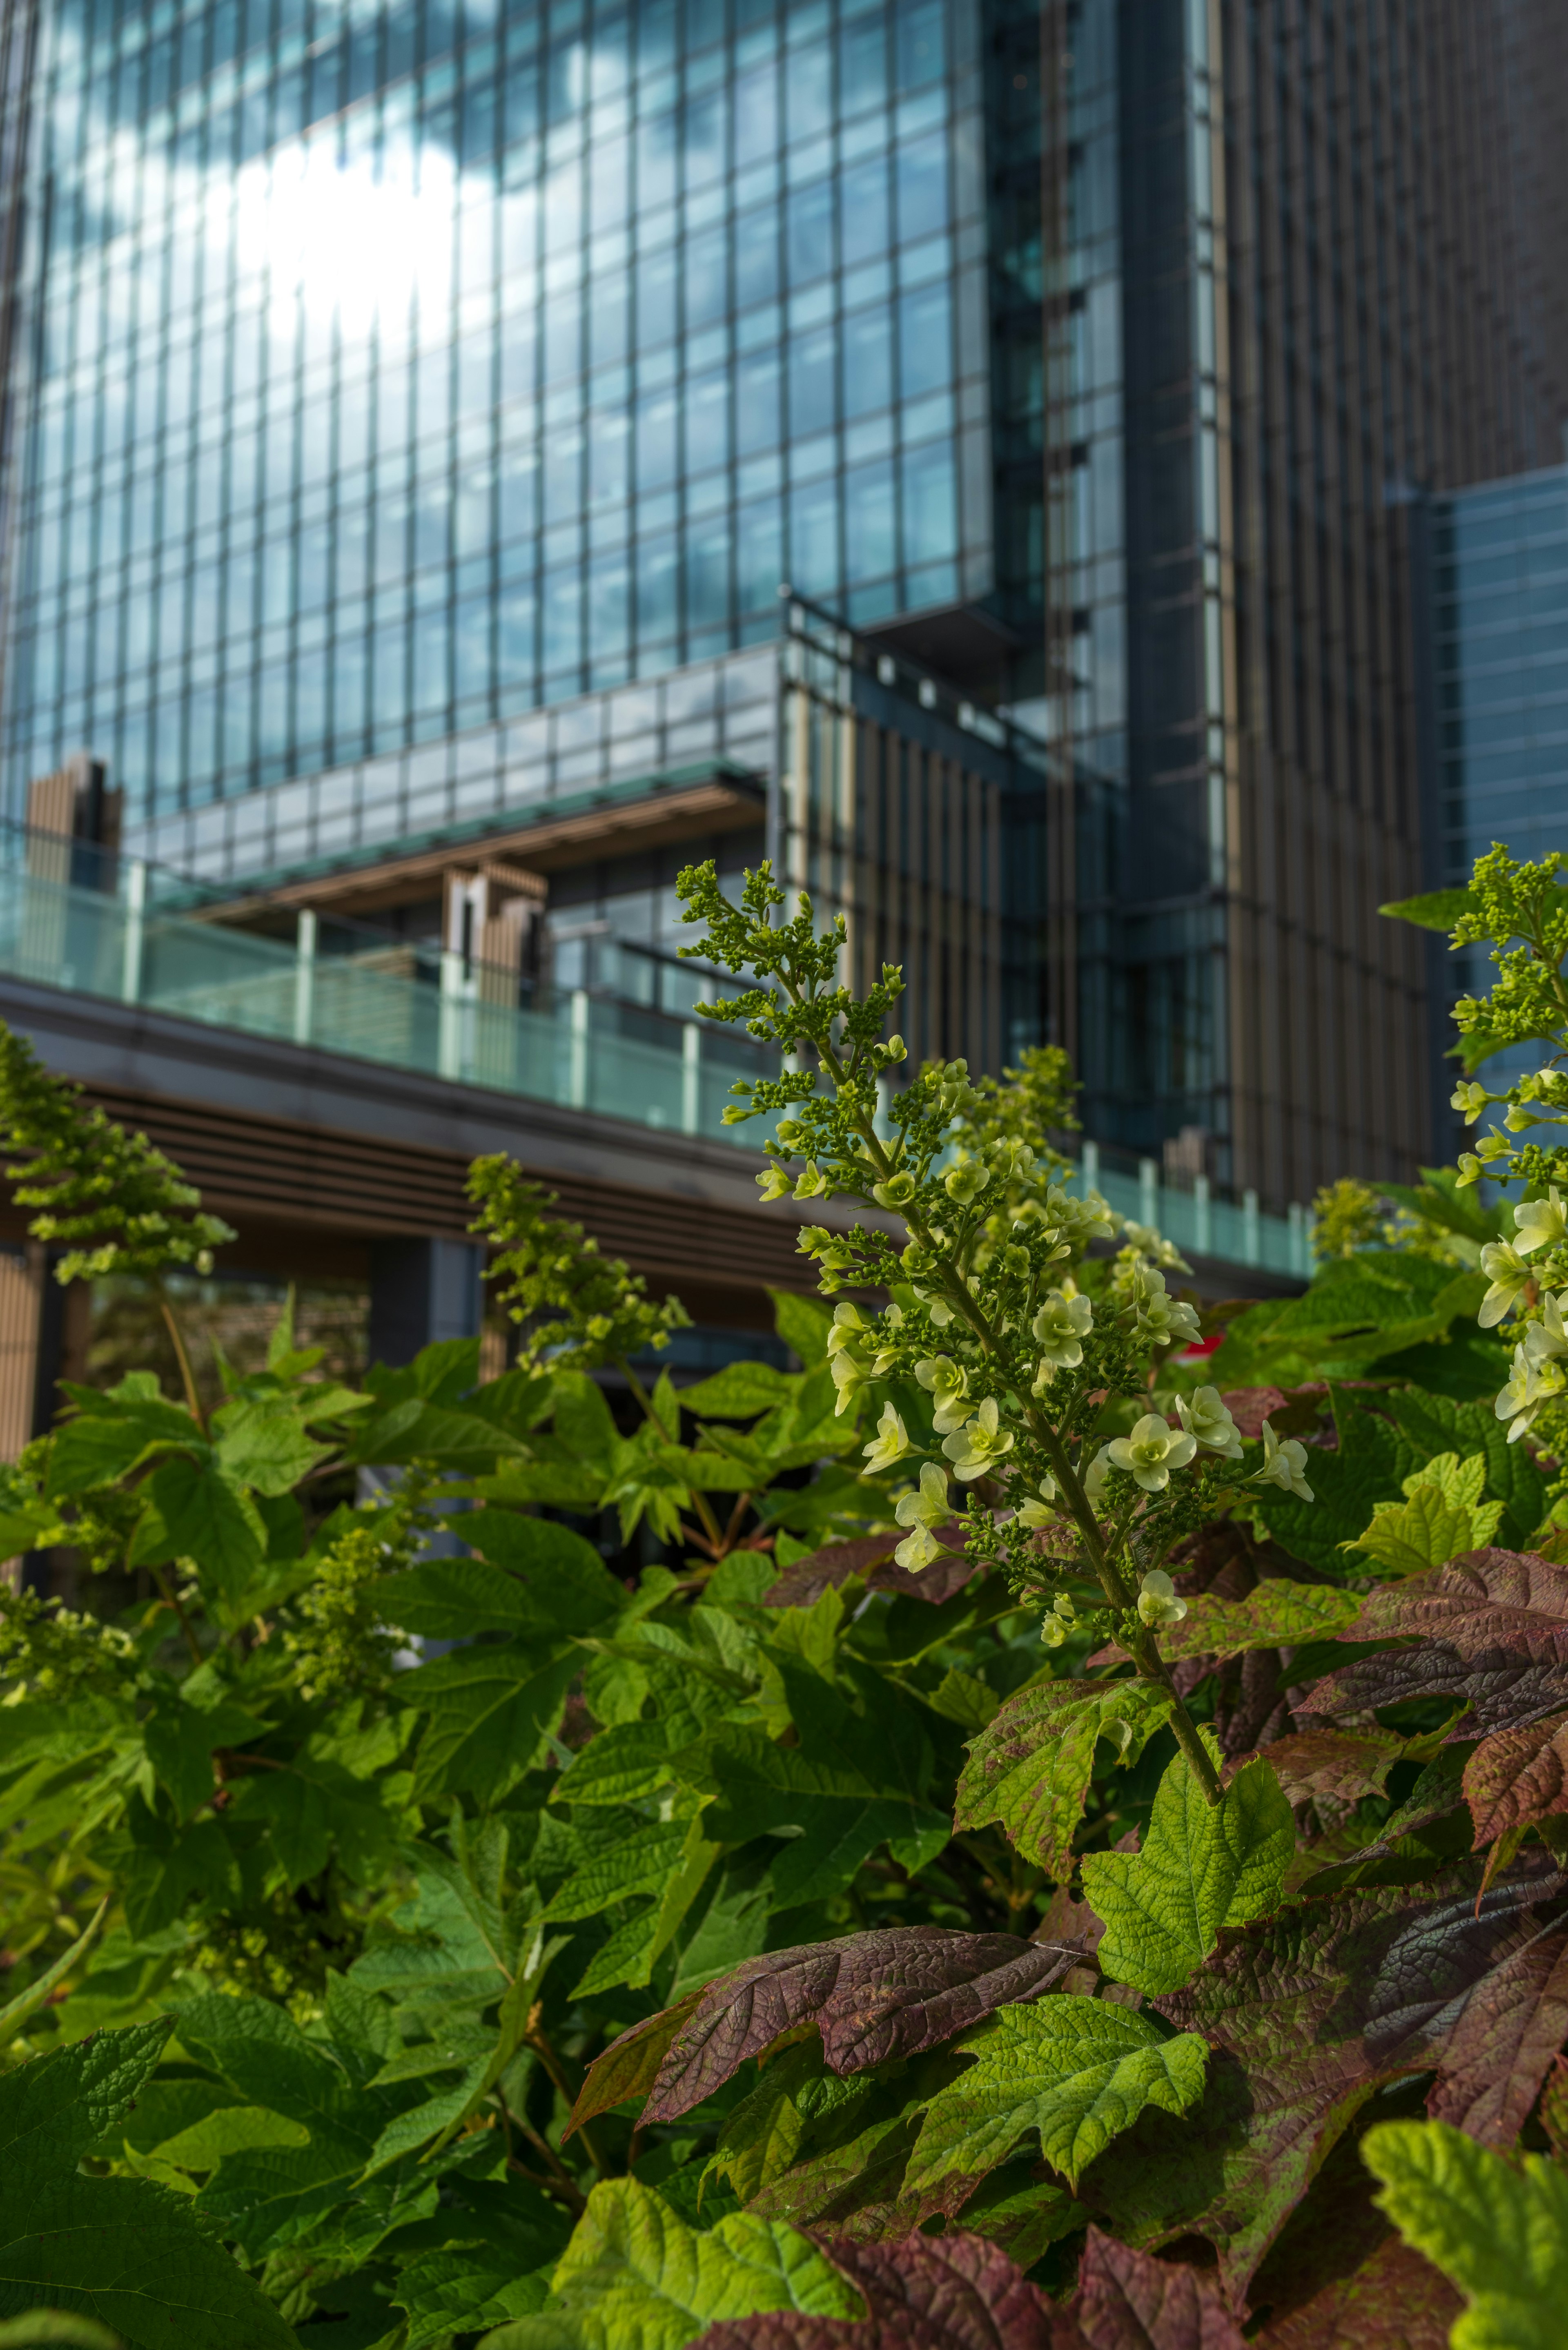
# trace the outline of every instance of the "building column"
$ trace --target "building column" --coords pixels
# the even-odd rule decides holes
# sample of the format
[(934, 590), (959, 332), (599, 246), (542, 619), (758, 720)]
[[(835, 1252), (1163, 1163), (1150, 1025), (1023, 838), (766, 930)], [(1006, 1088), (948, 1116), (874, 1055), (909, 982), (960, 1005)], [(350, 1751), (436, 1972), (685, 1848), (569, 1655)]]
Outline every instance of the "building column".
[(465, 1240), (435, 1238), (383, 1242), (372, 1244), (369, 1345), (369, 1361), (395, 1367), (409, 1364), (423, 1347), (437, 1341), (476, 1337), (482, 1324), (481, 1245)]

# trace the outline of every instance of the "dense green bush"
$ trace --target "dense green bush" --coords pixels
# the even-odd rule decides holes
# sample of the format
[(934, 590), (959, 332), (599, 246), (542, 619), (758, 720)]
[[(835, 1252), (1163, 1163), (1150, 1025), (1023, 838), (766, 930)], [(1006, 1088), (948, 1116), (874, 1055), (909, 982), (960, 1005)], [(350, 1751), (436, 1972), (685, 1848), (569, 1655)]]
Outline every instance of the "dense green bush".
[[(707, 952), (755, 984), (725, 1006), (785, 1057), (733, 1110), (774, 1118), (765, 1192), (853, 1207), (802, 1238), (833, 1307), (781, 1295), (778, 1326), (799, 1369), (740, 1363), (682, 1390), (649, 1368), (677, 1322), (502, 1161), (475, 1167), (472, 1198), (520, 1342), (514, 1368), (481, 1384), (476, 1344), (451, 1343), (346, 1388), (280, 1323), (264, 1369), (223, 1370), (223, 1401), (204, 1410), (172, 1317), (182, 1392), (145, 1370), (70, 1395), (59, 1425), (5, 1476), (0, 1548), (75, 1553), (92, 1609), (0, 1598), (0, 1898), (5, 1904), (0, 2340), (121, 2341), (151, 2350), (417, 2350), (487, 2339), (496, 2350), (861, 2350), (1278, 2345), (1552, 2342), (1568, 2186), (1568, 1552), (1557, 1480), (1568, 1265), (1563, 1153), (1502, 1145), (1399, 1200), (1396, 1228), (1355, 1222), (1303, 1298), (1237, 1315), (1210, 1360), (1169, 1246), (1062, 1185), (1063, 1071), (1041, 1058), (1000, 1089), (950, 1064), (888, 1092), (896, 972), (862, 1005), (837, 987), (838, 948), (756, 876), (735, 909), (701, 868), (681, 884)], [(26, 1180), (88, 1271), (153, 1276), (221, 1240), (165, 1163), (94, 1120), (10, 1038), (0, 1050), (0, 1112)], [(1514, 1135), (1557, 1108), (1567, 932), (1554, 871), (1490, 859), (1449, 920), (1497, 939), (1504, 979), (1465, 1033), (1549, 1038), (1548, 1070), (1503, 1097)], [(1522, 1191), (1520, 1215), (1479, 1204), (1482, 1164)]]

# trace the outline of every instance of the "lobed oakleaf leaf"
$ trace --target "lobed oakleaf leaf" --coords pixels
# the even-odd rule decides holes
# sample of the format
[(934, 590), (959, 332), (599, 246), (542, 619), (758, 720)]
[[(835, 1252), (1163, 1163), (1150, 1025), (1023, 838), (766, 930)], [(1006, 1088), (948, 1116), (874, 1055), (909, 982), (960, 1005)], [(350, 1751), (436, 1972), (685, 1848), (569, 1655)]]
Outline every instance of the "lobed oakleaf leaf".
[(858, 2316), (859, 2298), (815, 2244), (793, 2227), (742, 2212), (726, 2217), (706, 2234), (691, 2230), (669, 2203), (633, 2178), (600, 2181), (552, 2276), (553, 2310), (516, 2319), (484, 2337), (487, 2350), (681, 2350), (712, 2324), (729, 2318), (751, 2323), (762, 2313), (788, 2311), (825, 2317)]
[(1389, 2122), (1369, 2130), (1363, 2143), (1364, 2160), (1382, 2184), (1381, 2201), (1407, 2241), (1447, 2276), (1469, 2303), (1449, 2335), (1455, 2350), (1558, 2350), (1568, 2294), (1568, 2174), (1541, 2156), (1526, 2156), (1518, 2168), (1442, 2122)]
[(1078, 2288), (1068, 2313), (1071, 2334), (1058, 2327), (1053, 2350), (1243, 2350), (1243, 2337), (1237, 2319), (1211, 2272), (1156, 2258), (1090, 2227), (1079, 2267)]
[(673, 2119), (704, 2101), (747, 2061), (803, 2023), (816, 2022), (828, 2068), (846, 2075), (946, 2042), (1000, 2006), (1036, 1998), (1054, 1985), (1082, 1955), (1082, 1947), (1037, 1944), (1005, 1935), (978, 1935), (928, 1925), (876, 1930), (760, 1955), (705, 1987), (669, 2043), (643, 2113), (644, 2125)]
[(1171, 1662), (1210, 1654), (1221, 1657), (1334, 1638), (1356, 1618), (1361, 1605), (1356, 1596), (1334, 1586), (1301, 1584), (1273, 1577), (1262, 1583), (1242, 1600), (1231, 1601), (1207, 1592), (1188, 1600), (1186, 1617), (1179, 1623), (1161, 1629), (1160, 1653)]
[(977, 2235), (956, 2231), (934, 2238), (917, 2232), (895, 2241), (872, 2242), (826, 2241), (823, 2248), (864, 2299), (867, 2315), (859, 2322), (791, 2314), (716, 2324), (701, 2337), (696, 2350), (1049, 2350), (1054, 2339), (1049, 2303), (1002, 2250)]
[(1122, 1762), (1132, 1763), (1170, 1711), (1170, 1699), (1141, 1679), (1102, 1684), (1051, 1679), (1025, 1689), (1008, 1700), (971, 1745), (958, 1791), (954, 1825), (961, 1832), (997, 1822), (1018, 1850), (1064, 1883), (1075, 1866), (1072, 1842), (1084, 1812), (1096, 1744), (1103, 1736), (1117, 1747)]
[(1265, 1757), (1239, 1771), (1218, 1803), (1210, 1804), (1189, 1763), (1179, 1755), (1162, 1777), (1140, 1852), (1089, 1855), (1081, 1865), (1085, 1896), (1107, 1929), (1097, 1951), (1103, 1971), (1147, 1992), (1171, 1991), (1187, 1980), (1216, 1942), (1221, 1927), (1240, 1925), (1274, 1908), (1296, 1843), (1290, 1806)]
[(1482, 1849), (1510, 1831), (1568, 1811), (1568, 1714), (1557, 1713), (1514, 1728), (1500, 1731), (1481, 1742), (1464, 1767), (1463, 1791), (1475, 1824), (1475, 1850)]
[(1185, 2111), (1202, 2095), (1208, 2051), (1202, 2037), (1189, 2033), (1168, 2039), (1145, 2018), (1117, 2002), (1060, 1994), (1033, 2007), (1004, 2007), (961, 2045), (974, 2064), (929, 2102), (908, 2176), (909, 2186), (919, 2190), (953, 2173), (978, 2178), (1004, 2160), (1025, 2132), (1037, 2131), (1044, 2157), (1075, 2189), (1085, 2168), (1149, 2105), (1171, 2113)]

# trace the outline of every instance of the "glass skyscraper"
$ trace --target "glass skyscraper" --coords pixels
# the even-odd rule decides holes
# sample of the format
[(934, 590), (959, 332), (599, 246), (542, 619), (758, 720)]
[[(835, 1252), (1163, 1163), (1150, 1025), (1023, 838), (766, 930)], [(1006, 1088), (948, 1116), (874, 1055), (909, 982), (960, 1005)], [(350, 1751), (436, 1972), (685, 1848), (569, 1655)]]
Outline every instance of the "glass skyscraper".
[[(103, 764), (129, 847), (224, 885), (290, 889), (478, 837), (531, 870), (526, 826), (552, 812), (547, 942), (594, 927), (668, 957), (682, 856), (763, 852), (850, 920), (854, 953), (918, 964), (923, 1050), (970, 1050), (993, 1066), (1036, 1036), (1074, 1053), (1096, 1137), (1282, 1205), (1339, 1172), (1404, 1173), (1430, 1145), (1421, 959), (1374, 910), (1420, 884), (1410, 518), (1428, 494), (1555, 457), (1568, 340), (1546, 241), (1565, 170), (1541, 92), (1556, 58), (1546, 0), (43, 0), (10, 15), (0, 151), (7, 397), (0, 754), (10, 815), (78, 752)], [(618, 807), (708, 790), (715, 830), (640, 822), (635, 855)], [(452, 893), (394, 905), (388, 879), (376, 903), (453, 952)]]
[(80, 745), (106, 763), (132, 831), (162, 816), (446, 737), (777, 636), (782, 580), (865, 628), (908, 615), (979, 615), (946, 665), (1026, 669), (1041, 499), (1009, 495), (999, 557), (997, 465), (1015, 459), (1039, 373), (994, 357), (1038, 342), (1038, 211), (998, 244), (991, 211), (1038, 93), (1027, 54), (1014, 89), (1005, 16), (947, 0), (606, 0), (498, 7), (493, 0), (199, 0), (132, 8), (57, 0), (39, 17), (19, 279), (4, 743), (8, 802)]
[[(1428, 792), (1430, 885), (1462, 887), (1478, 858), (1498, 843), (1521, 859), (1538, 860), (1552, 849), (1568, 853), (1568, 465), (1560, 465), (1434, 498), (1424, 515), (1419, 580), (1428, 623), (1423, 770)], [(1451, 955), (1442, 946), (1436, 951), (1437, 1114), (1457, 1148), (1459, 1129), (1447, 1104), (1455, 1071), (1441, 1055), (1451, 1037), (1447, 1009), (1459, 993), (1486, 992), (1495, 975), (1484, 949)], [(1495, 1088), (1540, 1062), (1528, 1045), (1487, 1065), (1486, 1078)]]

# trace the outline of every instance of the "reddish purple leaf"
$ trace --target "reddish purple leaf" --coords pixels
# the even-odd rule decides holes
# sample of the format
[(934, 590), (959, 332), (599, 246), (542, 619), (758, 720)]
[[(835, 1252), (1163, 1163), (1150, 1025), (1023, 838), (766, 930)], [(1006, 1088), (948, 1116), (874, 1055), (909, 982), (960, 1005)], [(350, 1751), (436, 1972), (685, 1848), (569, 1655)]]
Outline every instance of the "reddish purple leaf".
[(825, 2061), (842, 2076), (943, 2043), (1002, 2005), (1026, 2002), (1049, 1990), (1082, 1955), (1082, 1948), (1037, 1945), (1008, 1935), (975, 1935), (926, 1925), (873, 1931), (754, 1957), (703, 1990), (668, 2047), (642, 2116), (645, 2123), (673, 2120), (701, 2103), (747, 2062), (799, 2024), (815, 2021), (821, 2031)]
[(982, 1567), (982, 1562), (961, 1555), (964, 1535), (961, 1523), (954, 1519), (936, 1530), (938, 1538), (961, 1555), (938, 1560), (918, 1575), (898, 1566), (893, 1555), (895, 1546), (903, 1537), (900, 1530), (827, 1545), (786, 1569), (763, 1595), (763, 1605), (774, 1608), (812, 1606), (826, 1588), (840, 1586), (850, 1575), (857, 1576), (872, 1590), (909, 1596), (940, 1606), (964, 1587)]
[(1468, 1659), (1478, 1659), (1498, 1648), (1516, 1649), (1532, 1659), (1568, 1666), (1568, 1569), (1536, 1555), (1486, 1547), (1468, 1553), (1447, 1565), (1379, 1586), (1369, 1595), (1359, 1618), (1342, 1636), (1355, 1641), (1412, 1634), (1440, 1642)]
[(1395, 1733), (1374, 1728), (1348, 1731), (1313, 1726), (1226, 1762), (1227, 1782), (1260, 1753), (1265, 1753), (1292, 1807), (1309, 1803), (1348, 1808), (1366, 1795), (1383, 1794), (1388, 1771), (1403, 1752), (1405, 1742)]
[(1239, 2296), (1345, 2126), (1376, 2088), (1403, 2075), (1439, 2068), (1456, 2046), (1468, 2079), (1471, 2057), (1460, 2030), (1474, 2002), (1477, 2034), (1493, 1997), (1512, 2011), (1507, 1982), (1492, 1981), (1543, 1920), (1537, 1906), (1556, 1892), (1539, 1855), (1474, 1908), (1480, 1866), (1469, 1862), (1429, 1889), (1384, 1888), (1335, 1900), (1309, 1901), (1241, 1929), (1229, 1929), (1190, 1985), (1154, 2003), (1178, 2029), (1200, 2031), (1214, 2050), (1203, 2102), (1178, 2122), (1147, 2115), (1098, 2158), (1088, 2183), (1120, 2235), (1148, 2248), (1194, 2231), (1214, 2243), (1228, 2288)]
[(1439, 2076), (1427, 2100), (1431, 2118), (1449, 2122), (1481, 2142), (1501, 2149), (1512, 2146), (1530, 2114), (1543, 2078), (1568, 2035), (1568, 1918), (1540, 1925), (1531, 1910), (1515, 1924), (1516, 1945), (1475, 1989), (1448, 2035)]
[(1419, 2253), (1391, 2234), (1351, 2274), (1326, 2282), (1308, 2301), (1269, 2323), (1252, 2339), (1254, 2350), (1447, 2350), (1452, 2326), (1463, 2305), (1459, 2293)]
[(1162, 2261), (1090, 2228), (1080, 2268), (1078, 2290), (1067, 2315), (1075, 2331), (1069, 2334), (1059, 2325), (1053, 2350), (1075, 2350), (1080, 2343), (1088, 2350), (1245, 2350), (1242, 2334), (1213, 2272)]
[(1496, 1733), (1483, 1742), (1466, 1765), (1462, 1786), (1475, 1826), (1474, 1849), (1480, 1850), (1509, 1830), (1568, 1810), (1568, 1715), (1557, 1715)]
[(652, 2085), (671, 2041), (701, 1995), (695, 1991), (673, 2006), (631, 2026), (607, 2047), (591, 2064), (563, 2137), (624, 2101), (645, 2094)]
[(1052, 2305), (998, 2248), (978, 2237), (959, 2233), (932, 2238), (916, 2232), (898, 2241), (868, 2245), (823, 2241), (821, 2248), (865, 2299), (868, 2316), (865, 2320), (821, 2319), (795, 2312), (722, 2321), (700, 2336), (693, 2350), (1053, 2350)]
[(1568, 1706), (1568, 1663), (1532, 1658), (1521, 1648), (1498, 1647), (1468, 1658), (1446, 1643), (1428, 1639), (1418, 1646), (1362, 1658), (1325, 1679), (1295, 1703), (1298, 1714), (1354, 1715), (1419, 1698), (1438, 1697), (1469, 1707), (1450, 1733), (1455, 1740), (1483, 1736)]
[(1553, 2061), (1542, 2094), (1539, 2116), (1553, 2157), (1560, 2162), (1568, 2161), (1568, 2060), (1559, 2054)]
[(1278, 1429), (1278, 1416), (1289, 1408), (1291, 1399), (1277, 1387), (1266, 1386), (1226, 1390), (1222, 1399), (1243, 1438), (1254, 1440), (1261, 1438), (1263, 1419), (1268, 1419)]

